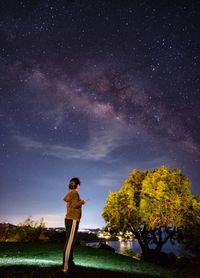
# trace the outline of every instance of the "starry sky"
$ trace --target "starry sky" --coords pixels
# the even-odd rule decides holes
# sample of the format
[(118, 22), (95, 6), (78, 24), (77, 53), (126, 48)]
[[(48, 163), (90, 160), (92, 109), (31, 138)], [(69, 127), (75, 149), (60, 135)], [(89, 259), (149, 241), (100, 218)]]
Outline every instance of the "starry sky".
[(101, 215), (110, 189), (117, 191), (133, 169), (150, 170), (165, 164), (172, 168), (178, 168), (193, 181), (191, 189), (194, 194), (200, 194), (200, 137), (199, 46), (199, 29), (200, 1), (133, 1), (126, 0), (28, 1), (0, 1), (0, 164), (0, 221), (17, 224), (29, 217), (37, 220), (43, 217), (48, 227), (64, 227), (65, 204), (63, 198), (67, 191), (69, 179), (77, 175), (82, 180), (80, 192), (81, 199), (90, 199), (84, 208), (80, 228), (92, 228), (101, 227), (105, 225)]

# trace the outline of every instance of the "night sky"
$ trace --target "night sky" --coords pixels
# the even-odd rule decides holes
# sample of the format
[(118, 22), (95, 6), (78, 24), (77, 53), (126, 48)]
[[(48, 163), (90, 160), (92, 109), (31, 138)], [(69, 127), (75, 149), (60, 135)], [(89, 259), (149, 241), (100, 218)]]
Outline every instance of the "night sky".
[(81, 198), (90, 200), (83, 208), (83, 216), (80, 227), (85, 228), (103, 227), (105, 223), (101, 215), (110, 189), (117, 191), (133, 169), (151, 170), (166, 163), (171, 169), (176, 168), (182, 169), (184, 174), (192, 180), (192, 192), (200, 195), (200, 104), (199, 75), (200, 71), (199, 58), (200, 40), (199, 41), (200, 1), (141, 1), (115, 0), (49, 1), (21, 1), (0, 1), (0, 8), (0, 170), (0, 221), (17, 224), (24, 221), (29, 216), (36, 220), (44, 217), (47, 226), (53, 227), (58, 226), (64, 227), (65, 204), (63, 198), (67, 191), (69, 179), (77, 175), (82, 181), (80, 192)]

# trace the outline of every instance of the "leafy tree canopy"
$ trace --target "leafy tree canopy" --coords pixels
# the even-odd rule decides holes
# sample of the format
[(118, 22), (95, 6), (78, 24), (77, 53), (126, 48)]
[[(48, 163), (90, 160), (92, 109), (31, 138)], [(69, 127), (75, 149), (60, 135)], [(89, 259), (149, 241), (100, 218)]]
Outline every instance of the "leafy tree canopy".
[(199, 199), (192, 194), (191, 189), (191, 183), (190, 179), (183, 175), (182, 171), (178, 169), (171, 170), (166, 166), (162, 166), (152, 171), (146, 171), (142, 172), (138, 170), (134, 170), (125, 181), (118, 192), (110, 192), (106, 203), (102, 215), (105, 220), (110, 231), (115, 233), (120, 232), (124, 233), (130, 230), (138, 240), (144, 254), (150, 250), (149, 244), (154, 243), (158, 252), (160, 252), (163, 245), (170, 239), (174, 238), (178, 233), (178, 232), (186, 227), (191, 220), (192, 224), (195, 220), (200, 223), (199, 215), (198, 215), (200, 204)]

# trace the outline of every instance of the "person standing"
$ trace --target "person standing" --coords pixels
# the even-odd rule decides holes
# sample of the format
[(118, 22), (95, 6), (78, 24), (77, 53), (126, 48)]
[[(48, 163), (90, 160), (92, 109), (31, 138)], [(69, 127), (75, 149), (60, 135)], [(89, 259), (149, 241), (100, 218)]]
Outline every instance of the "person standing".
[(75, 243), (82, 212), (82, 205), (87, 204), (87, 200), (81, 200), (78, 191), (80, 189), (80, 185), (81, 183), (79, 178), (75, 177), (70, 180), (69, 185), (69, 190), (67, 196), (66, 194), (63, 200), (66, 202), (66, 208), (67, 210), (65, 218), (66, 237), (66, 241), (64, 249), (63, 262), (63, 267), (62, 271), (66, 274), (67, 274), (70, 267), (74, 264), (73, 261), (73, 250)]

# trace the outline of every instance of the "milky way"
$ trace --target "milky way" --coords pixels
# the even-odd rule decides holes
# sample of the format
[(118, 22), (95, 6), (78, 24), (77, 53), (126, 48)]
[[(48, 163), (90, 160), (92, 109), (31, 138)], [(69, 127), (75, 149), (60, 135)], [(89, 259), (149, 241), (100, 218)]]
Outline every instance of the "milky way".
[(171, 168), (180, 168), (192, 181), (192, 192), (199, 194), (200, 135), (199, 130), (200, 107), (199, 86), (199, 16), (200, 6), (198, 1), (183, 2), (155, 1), (87, 1), (41, 1), (21, 1), (15, 4), (10, 1), (1, 4), (0, 11), (1, 59), (0, 61), (1, 135), (1, 159), (0, 164), (2, 169), (1, 184), (1, 221), (9, 221), (17, 223), (29, 216), (37, 218), (43, 216), (49, 225), (62, 226), (65, 209), (62, 199), (66, 189), (68, 179), (78, 175), (82, 181), (81, 196), (91, 199), (84, 211), (85, 217), (81, 225), (94, 227), (104, 225), (101, 217), (102, 209), (107, 197), (109, 189), (117, 190), (133, 168), (150, 169), (166, 164)]

